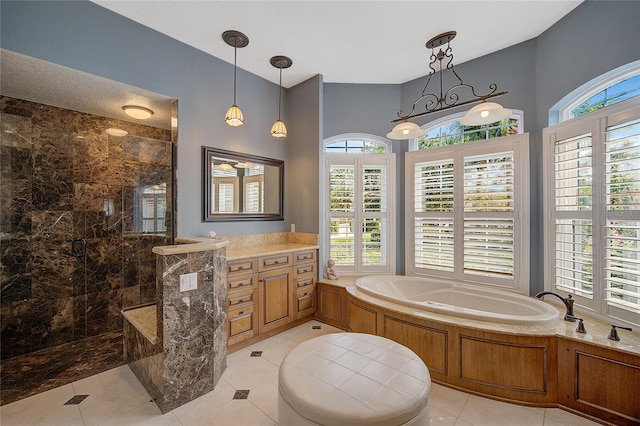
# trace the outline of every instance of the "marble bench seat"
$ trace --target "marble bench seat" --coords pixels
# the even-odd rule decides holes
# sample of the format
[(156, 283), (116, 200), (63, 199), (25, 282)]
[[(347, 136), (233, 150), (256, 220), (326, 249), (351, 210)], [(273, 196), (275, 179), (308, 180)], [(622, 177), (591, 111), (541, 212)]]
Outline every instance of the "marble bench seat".
[(122, 312), (123, 317), (153, 345), (157, 344), (157, 308), (155, 304), (153, 305), (130, 309)]

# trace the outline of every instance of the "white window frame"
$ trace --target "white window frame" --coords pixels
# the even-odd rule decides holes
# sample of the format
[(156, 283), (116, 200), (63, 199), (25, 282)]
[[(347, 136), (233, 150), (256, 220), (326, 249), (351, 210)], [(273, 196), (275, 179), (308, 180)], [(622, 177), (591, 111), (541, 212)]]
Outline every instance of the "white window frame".
[[(396, 269), (395, 257), (396, 253), (395, 186), (396, 163), (395, 154), (391, 153), (391, 142), (384, 138), (374, 135), (359, 133), (349, 133), (337, 135), (323, 140), (323, 176), (321, 184), (323, 219), (322, 245), (323, 244), (322, 254), (325, 260), (330, 258), (330, 222), (331, 218), (330, 205), (330, 178), (331, 166), (336, 164), (355, 167), (356, 176), (360, 176), (363, 167), (381, 165), (385, 166), (386, 172), (386, 212), (381, 215), (386, 221), (386, 234), (384, 238), (386, 245), (384, 249), (386, 255), (384, 265), (372, 265), (366, 266), (362, 264), (362, 243), (359, 239), (359, 234), (354, 232), (356, 240), (354, 244), (355, 260), (353, 267), (335, 265), (334, 269), (340, 276), (360, 275), (368, 273), (394, 274)], [(324, 148), (328, 145), (342, 140), (362, 140), (385, 146), (386, 153), (353, 153), (327, 152)], [(362, 211), (363, 205), (355, 205), (354, 218), (354, 224), (361, 223), (363, 216)], [(356, 184), (357, 198), (361, 200), (362, 181), (357, 179)]]
[[(564, 294), (566, 290), (556, 290), (555, 275), (555, 226), (557, 215), (555, 207), (554, 168), (554, 142), (589, 133), (592, 141), (592, 210), (574, 212), (574, 219), (591, 219), (592, 233), (592, 271), (593, 298), (584, 297), (577, 293), (572, 293), (577, 305), (593, 314), (636, 326), (640, 326), (640, 314), (635, 313), (609, 306), (606, 301), (606, 287), (604, 265), (606, 246), (606, 236), (605, 227), (607, 223), (605, 163), (606, 154), (604, 146), (607, 127), (640, 118), (640, 108), (637, 96), (630, 99), (544, 129), (543, 134), (543, 164), (544, 258), (545, 272), (544, 279), (545, 291), (559, 291)], [(622, 210), (621, 215), (630, 220), (640, 220), (640, 210)]]
[[(407, 275), (432, 276), (498, 287), (505, 290), (529, 295), (529, 244), (530, 220), (529, 197), (529, 133), (508, 136), (410, 152), (405, 153), (405, 247), (406, 259), (405, 268)], [(508, 279), (464, 273), (464, 217), (463, 170), (465, 157), (494, 153), (507, 152), (514, 152), (514, 211), (512, 215), (514, 222), (514, 270), (513, 279)], [(415, 267), (415, 234), (413, 225), (417, 216), (415, 210), (414, 172), (416, 163), (441, 160), (454, 159), (454, 210), (451, 214), (454, 220), (454, 272), (447, 272)]]
[(548, 125), (551, 126), (572, 119), (571, 111), (585, 101), (601, 91), (622, 81), (637, 75), (640, 73), (640, 60), (638, 60), (619, 67), (595, 78), (583, 84), (565, 96), (552, 107), (549, 111)]

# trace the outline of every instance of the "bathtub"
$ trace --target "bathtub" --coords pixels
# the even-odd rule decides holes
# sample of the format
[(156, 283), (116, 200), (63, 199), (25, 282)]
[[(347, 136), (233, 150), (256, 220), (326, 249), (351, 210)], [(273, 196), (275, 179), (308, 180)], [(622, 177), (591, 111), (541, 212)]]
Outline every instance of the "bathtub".
[(538, 299), (504, 291), (487, 288), (477, 285), (459, 283), (442, 279), (401, 276), (376, 275), (359, 278), (356, 282), (357, 291), (381, 299), (427, 311), (478, 320), (512, 324), (543, 325), (553, 324), (559, 321), (560, 316), (556, 308), (549, 304)]

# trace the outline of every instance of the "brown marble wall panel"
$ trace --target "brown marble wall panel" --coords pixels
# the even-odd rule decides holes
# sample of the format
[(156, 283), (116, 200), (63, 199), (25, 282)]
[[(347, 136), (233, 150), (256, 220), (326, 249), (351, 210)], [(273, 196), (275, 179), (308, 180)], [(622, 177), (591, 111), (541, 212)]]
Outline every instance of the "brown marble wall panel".
[[(132, 185), (170, 176), (165, 169), (166, 145), (172, 149), (170, 130), (153, 128), (31, 102), (0, 96), (0, 254), (0, 332), (3, 384), (6, 376), (5, 361), (31, 356), (31, 352), (49, 348), (58, 356), (65, 357), (64, 350), (54, 350), (82, 340), (101, 342), (87, 337), (123, 330), (121, 309), (129, 303), (139, 304), (156, 298), (154, 265), (156, 260), (151, 254), (151, 246), (170, 243), (166, 238), (149, 238), (149, 246), (140, 247), (140, 236), (124, 237), (123, 181)], [(70, 254), (72, 238), (85, 238), (87, 243), (87, 255), (77, 259)], [(84, 358), (100, 365), (101, 349), (97, 347), (87, 349)], [(108, 136), (104, 130), (110, 127), (122, 128), (130, 134), (125, 137)], [(104, 199), (114, 200), (114, 213), (108, 217), (103, 210)], [(125, 176), (124, 151), (136, 150), (136, 159), (128, 158), (127, 171), (131, 176)], [(149, 173), (150, 168), (166, 174)], [(41, 380), (51, 380), (43, 374)]]
[[(226, 250), (221, 250), (162, 256), (157, 256), (158, 316), (158, 338), (162, 345), (163, 358), (162, 371), (163, 382), (161, 398), (155, 400), (162, 411), (167, 412), (192, 400), (214, 389), (226, 366)], [(180, 274), (197, 273), (198, 285), (197, 289), (180, 293)]]

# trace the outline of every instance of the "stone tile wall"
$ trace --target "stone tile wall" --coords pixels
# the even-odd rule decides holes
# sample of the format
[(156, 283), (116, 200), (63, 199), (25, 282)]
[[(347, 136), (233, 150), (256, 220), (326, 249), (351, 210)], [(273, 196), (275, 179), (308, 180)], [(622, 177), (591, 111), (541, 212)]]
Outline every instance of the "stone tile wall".
[[(142, 233), (134, 220), (141, 188), (166, 184), (167, 211), (171, 211), (172, 144), (170, 130), (154, 128), (2, 96), (0, 100), (0, 116), (2, 128), (0, 134), (0, 272), (1, 358), (6, 359), (113, 331), (123, 331), (121, 311), (124, 307), (155, 301), (155, 256), (151, 251), (152, 247), (171, 243), (171, 215), (165, 221), (165, 235)], [(86, 256), (72, 257), (71, 242), (75, 237), (86, 240)], [(108, 136), (105, 130), (114, 126), (130, 133), (123, 137)], [(113, 215), (106, 216), (103, 205), (105, 199), (114, 201)]]

